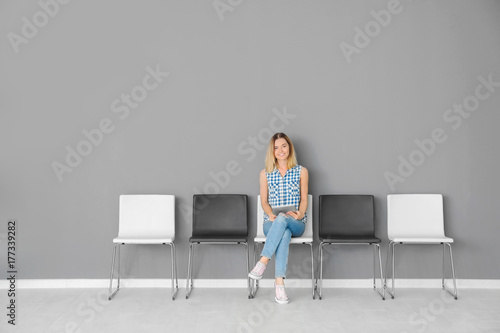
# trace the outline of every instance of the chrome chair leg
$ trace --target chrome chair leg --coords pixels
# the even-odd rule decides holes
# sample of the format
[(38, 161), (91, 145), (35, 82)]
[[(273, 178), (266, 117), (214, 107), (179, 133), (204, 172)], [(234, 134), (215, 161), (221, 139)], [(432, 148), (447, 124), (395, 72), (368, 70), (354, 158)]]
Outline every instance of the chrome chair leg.
[(373, 246), (373, 273), (374, 271), (373, 280), (373, 289), (376, 290), (376, 278), (375, 280), (376, 274), (376, 244), (371, 244), (375, 246)]
[[(255, 294), (259, 288), (260, 281), (259, 280), (255, 280)], [(261, 250), (260, 251), (261, 245), (263, 248), (264, 244), (265, 243), (259, 243), (257, 249), (257, 257), (259, 257), (259, 253)]]
[(118, 286), (117, 284), (118, 288), (120, 286), (121, 278), (121, 251), (122, 245), (126, 245), (124, 244), (120, 244), (117, 249), (118, 255), (118, 270), (117, 274)]
[(195, 243), (193, 243), (192, 246), (191, 258), (190, 283), (190, 288), (192, 289), (194, 286), (194, 276), (193, 278), (194, 273), (194, 269), (195, 251)]
[[(458, 295), (457, 291), (455, 274), (454, 267), (452, 252), (451, 244), (450, 243), (446, 243), (444, 244), (443, 245), (443, 269), (442, 286), (443, 290), (447, 291), (456, 300), (458, 299)], [(445, 250), (447, 244), (449, 248), (450, 261), (451, 265), (451, 270), (454, 288), (453, 292), (447, 288), (444, 281), (445, 273)]]
[(445, 243), (441, 243), (442, 246), (443, 244), (442, 259), (442, 289), (445, 290), (445, 271), (445, 257), (446, 247)]
[(386, 264), (384, 280), (384, 288), (387, 289), (387, 280), (389, 264), (390, 255), (391, 243), (393, 242), (390, 242), (387, 249), (387, 253)]
[[(390, 295), (393, 300), (395, 296), (395, 283), (394, 285), (395, 279), (395, 264), (394, 266), (395, 260), (395, 244), (392, 240), (389, 244), (389, 246), (387, 255), (386, 270), (386, 274), (384, 282), (384, 287), (386, 290)], [(390, 260), (392, 263), (392, 290), (389, 290), (387, 284), (387, 275), (389, 271), (389, 264)]]
[[(259, 289), (259, 280), (250, 279), (251, 287), (251, 294), (252, 298), (254, 298), (258, 289)], [(253, 252), (253, 262), (256, 263), (257, 261), (257, 252), (258, 252), (260, 247), (260, 243), (254, 243)], [(249, 270), (250, 272), (250, 267)]]
[[(111, 273), (109, 281), (109, 285), (108, 300), (111, 301), (116, 294), (120, 288), (120, 249), (122, 244), (118, 243), (113, 247), (113, 257), (111, 261)], [(115, 260), (117, 256), (118, 254), (118, 259), (117, 280), (116, 289), (117, 290), (113, 291), (113, 278), (115, 271)]]
[[(110, 281), (108, 295), (108, 300), (111, 300), (119, 290), (119, 267), (118, 270), (117, 288), (113, 293), (112, 285), (114, 274), (115, 263), (117, 251), (117, 246), (118, 248), (120, 244), (115, 244), (113, 248), (112, 260), (110, 277)], [(118, 251), (118, 255), (119, 257), (119, 253)]]
[(378, 245), (378, 252), (379, 262), (380, 276), (381, 286), (383, 294), (383, 300), (385, 300), (385, 289), (383, 286), (383, 279), (384, 275), (383, 272), (383, 268), (381, 256), (381, 252), (380, 245)]
[(315, 298), (315, 287), (314, 270), (314, 262), (313, 249), (313, 245), (314, 244), (310, 243), (311, 255), (311, 272), (312, 290), (312, 295), (313, 301)]
[(322, 241), (319, 246), (320, 267), (319, 286), (318, 292), (319, 300), (322, 300), (322, 289), (323, 271), (323, 248), (324, 244)]
[(177, 292), (179, 288), (178, 277), (177, 260), (177, 258), (175, 244), (171, 243), (173, 244), (174, 256), (174, 261), (175, 261), (174, 265), (175, 273), (176, 286)]
[(111, 300), (112, 288), (112, 283), (114, 272), (115, 261), (116, 251), (116, 243), (113, 247), (112, 254), (112, 260), (110, 272), (110, 280), (108, 292), (108, 300)]
[[(188, 274), (186, 284), (186, 299), (188, 299), (193, 289), (193, 280), (194, 280), (193, 276), (194, 256), (195, 258), (194, 252), (195, 244), (200, 244), (200, 242), (190, 242), (189, 252), (188, 259)], [(252, 292), (251, 288), (250, 279), (248, 275), (249, 273), (249, 253), (248, 242), (236, 241), (238, 242), (231, 242), (231, 244), (243, 245), (245, 246), (246, 260), (247, 282), (248, 294), (248, 298), (252, 298)], [(202, 242), (203, 245), (208, 244), (221, 244), (216, 242)]]
[[(372, 244), (374, 245), (373, 250), (374, 248), (374, 277), (373, 282), (374, 290), (376, 290), (378, 294), (382, 297), (382, 300), (385, 300), (385, 291), (383, 277), (382, 265), (381, 256), (380, 245), (378, 244)], [(380, 281), (382, 292), (382, 293), (377, 289), (376, 284), (376, 253), (378, 253), (380, 277)]]
[(249, 265), (250, 267), (249, 260), (249, 246), (247, 242), (243, 244), (245, 244), (246, 252), (246, 259), (247, 277), (246, 275), (247, 280), (248, 298), (251, 299), (253, 298), (252, 291), (251, 283), (249, 275), (250, 270)]
[(393, 243), (392, 248), (392, 292), (391, 297), (394, 298), (395, 296), (395, 245), (397, 244)]
[[(252, 263), (255, 263), (257, 256), (257, 243), (254, 242), (253, 245), (253, 258)], [(255, 281), (252, 279), (250, 279), (250, 285), (252, 294), (252, 298), (256, 297), (255, 296)]]
[[(178, 291), (178, 282), (177, 273), (176, 256), (175, 247), (174, 243), (169, 243), (169, 244), (171, 248), (171, 263), (172, 261), (171, 268), (172, 275), (171, 280), (171, 293), (172, 301), (173, 299), (174, 301)], [(174, 284), (174, 279), (175, 281), (175, 287)]]
[(193, 286), (192, 275), (193, 264), (194, 258), (194, 243), (190, 243), (189, 249), (188, 264), (188, 274), (186, 282), (186, 299), (188, 299), (192, 290)]

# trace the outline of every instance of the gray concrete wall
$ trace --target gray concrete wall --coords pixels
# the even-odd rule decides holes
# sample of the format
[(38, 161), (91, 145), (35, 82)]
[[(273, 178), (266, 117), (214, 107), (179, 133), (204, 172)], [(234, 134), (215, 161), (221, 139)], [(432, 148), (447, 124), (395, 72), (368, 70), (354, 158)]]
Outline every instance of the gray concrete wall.
[[(108, 278), (113, 238), (118, 232), (118, 195), (124, 194), (160, 193), (177, 195), (177, 240), (179, 276), (186, 277), (191, 218), (189, 210), (194, 192), (248, 193), (253, 237), (255, 229), (259, 171), (264, 167), (265, 144), (274, 131), (284, 131), (295, 141), (299, 162), (308, 168), (316, 215), (319, 194), (373, 194), (376, 198), (377, 231), (387, 248), (386, 195), (392, 193), (441, 193), (445, 196), (446, 234), (455, 239), (456, 272), (459, 278), (499, 279), (499, 182), (498, 127), (500, 100), (500, 1), (230, 1), (68, 1), (11, 1), (0, 4), (0, 153), (0, 221), (19, 219), (18, 255), (20, 278)], [(198, 253), (198, 278), (244, 278), (243, 250), (213, 245)], [(398, 276), (410, 278), (440, 278), (440, 248), (401, 248)], [(325, 278), (366, 278), (371, 276), (371, 252), (365, 248), (349, 248), (331, 255)], [(163, 259), (164, 249), (140, 247), (126, 249), (125, 277), (168, 277), (169, 263)], [(291, 249), (289, 278), (298, 278), (308, 255), (307, 247)], [(229, 179), (214, 180), (230, 163), (239, 165)]]

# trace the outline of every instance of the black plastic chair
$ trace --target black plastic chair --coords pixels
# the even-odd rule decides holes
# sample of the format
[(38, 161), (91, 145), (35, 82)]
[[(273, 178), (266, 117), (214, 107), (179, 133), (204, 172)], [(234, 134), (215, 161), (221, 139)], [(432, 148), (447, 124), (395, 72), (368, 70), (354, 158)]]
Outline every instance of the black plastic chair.
[(188, 269), (188, 276), (186, 286), (186, 300), (189, 296), (193, 288), (193, 277), (194, 245), (215, 244), (241, 244), (246, 246), (246, 274), (248, 289), (248, 298), (251, 298), (250, 279), (248, 278), (249, 268), (248, 229), (248, 220), (247, 195), (231, 194), (215, 194), (211, 195), (197, 194), (193, 196), (193, 223), (192, 236), (189, 240), (190, 244), (189, 250)]
[[(317, 283), (317, 289), (320, 301), (322, 297), (323, 259), (323, 247), (326, 245), (373, 245), (374, 253), (374, 270), (373, 287), (381, 297), (385, 301), (385, 290), (383, 287), (383, 278), (380, 248), (381, 240), (375, 236), (374, 215), (374, 197), (371, 195), (319, 195), (319, 235), (320, 243), (319, 247), (320, 271), (319, 284)], [(382, 294), (376, 287), (376, 257), (378, 252), (378, 256), (381, 284)]]

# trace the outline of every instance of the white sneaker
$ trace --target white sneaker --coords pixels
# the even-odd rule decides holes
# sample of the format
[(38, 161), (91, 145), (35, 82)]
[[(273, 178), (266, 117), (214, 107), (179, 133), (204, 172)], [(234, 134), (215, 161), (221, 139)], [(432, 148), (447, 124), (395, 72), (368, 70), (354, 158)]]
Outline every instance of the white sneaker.
[(262, 279), (263, 274), (267, 266), (259, 261), (252, 270), (249, 274), (248, 276), (253, 279), (258, 280)]
[(276, 292), (275, 301), (279, 304), (287, 304), (289, 303), (289, 299), (286, 293), (284, 285), (277, 285), (275, 282), (275, 294)]

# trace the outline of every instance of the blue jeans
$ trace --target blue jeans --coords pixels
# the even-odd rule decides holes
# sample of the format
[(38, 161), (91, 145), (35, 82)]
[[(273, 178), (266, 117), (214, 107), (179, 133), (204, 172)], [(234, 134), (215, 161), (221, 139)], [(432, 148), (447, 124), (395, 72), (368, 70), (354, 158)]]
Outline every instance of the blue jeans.
[(273, 222), (269, 221), (264, 222), (263, 229), (264, 233), (267, 237), (261, 256), (271, 259), (274, 253), (275, 255), (275, 278), (286, 277), (287, 266), (289, 250), (289, 244), (292, 236), (297, 237), (301, 236), (304, 232), (305, 228), (305, 223), (290, 216), (280, 213)]

